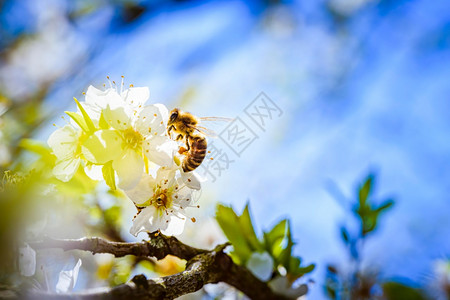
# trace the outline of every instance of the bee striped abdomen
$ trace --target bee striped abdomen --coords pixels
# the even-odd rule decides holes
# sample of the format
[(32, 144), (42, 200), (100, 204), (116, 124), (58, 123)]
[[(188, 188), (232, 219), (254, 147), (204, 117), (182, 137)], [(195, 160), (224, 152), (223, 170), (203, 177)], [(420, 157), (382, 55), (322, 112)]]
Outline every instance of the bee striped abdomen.
[(201, 164), (204, 159), (206, 155), (207, 145), (206, 139), (200, 136), (196, 136), (192, 137), (190, 135), (188, 140), (190, 148), (185, 158), (182, 163), (183, 171), (188, 172), (193, 170), (197, 168)]

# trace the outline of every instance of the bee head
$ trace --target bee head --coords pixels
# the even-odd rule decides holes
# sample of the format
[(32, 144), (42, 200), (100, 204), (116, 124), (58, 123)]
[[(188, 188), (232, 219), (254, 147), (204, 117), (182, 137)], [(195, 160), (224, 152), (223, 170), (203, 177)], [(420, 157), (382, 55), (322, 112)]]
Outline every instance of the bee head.
[(173, 109), (170, 113), (169, 122), (170, 124), (174, 122), (175, 122), (178, 117), (179, 113), (179, 109), (177, 108)]

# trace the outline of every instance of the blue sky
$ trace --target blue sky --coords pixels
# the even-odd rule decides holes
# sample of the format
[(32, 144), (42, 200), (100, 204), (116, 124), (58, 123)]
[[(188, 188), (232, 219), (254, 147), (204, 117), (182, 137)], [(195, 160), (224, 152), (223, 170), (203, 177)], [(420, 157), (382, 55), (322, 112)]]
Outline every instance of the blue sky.
[[(37, 30), (52, 32), (48, 43), (56, 43), (53, 49), (59, 56), (42, 56), (53, 64), (62, 68), (47, 100), (50, 108), (60, 112), (72, 105), (72, 96), (80, 97), (89, 84), (101, 86), (107, 75), (117, 79), (123, 74), (128, 84), (150, 87), (152, 101), (165, 103), (168, 107), (179, 106), (201, 116), (241, 116), (245, 107), (263, 90), (283, 111), (283, 115), (269, 123), (266, 132), (258, 131), (258, 138), (215, 183), (205, 184), (206, 194), (241, 210), (249, 199), (258, 228), (267, 228), (283, 216), (291, 218), (298, 252), (306, 262), (317, 262), (318, 268), (312, 276), (318, 284), (312, 291), (312, 299), (320, 298), (325, 266), (328, 262), (345, 262), (345, 251), (339, 240), (338, 228), (350, 217), (343, 204), (334, 199), (329, 191), (332, 184), (337, 185), (348, 198), (354, 197), (356, 185), (371, 170), (378, 174), (376, 194), (380, 200), (392, 196), (397, 200), (394, 209), (385, 215), (379, 229), (366, 245), (364, 261), (367, 265), (378, 266), (385, 278), (405, 277), (421, 285), (427, 284), (434, 260), (448, 256), (450, 252), (449, 184), (450, 174), (450, 142), (448, 137), (450, 130), (450, 7), (447, 1), (329, 1), (335, 12), (348, 12), (347, 18), (333, 19), (324, 1), (301, 1), (269, 6), (257, 1), (249, 3), (234, 1), (173, 3), (159, 1), (145, 12), (133, 23), (123, 24), (118, 8), (107, 4), (73, 22), (57, 17), (86, 3), (65, 1), (22, 1), (10, 7), (11, 14), (1, 13), (2, 30), (12, 35)], [(24, 75), (0, 78), (1, 86), (14, 86)], [(44, 6), (53, 8), (46, 14)], [(62, 25), (46, 27), (46, 23)], [(46, 63), (39, 70), (45, 70)]]

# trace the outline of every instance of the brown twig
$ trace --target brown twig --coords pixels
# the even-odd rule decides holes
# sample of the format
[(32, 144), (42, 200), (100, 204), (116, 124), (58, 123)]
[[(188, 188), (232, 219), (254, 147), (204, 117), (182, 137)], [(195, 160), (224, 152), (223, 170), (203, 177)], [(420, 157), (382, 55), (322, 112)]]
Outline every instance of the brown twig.
[(29, 291), (25, 297), (36, 299), (121, 299), (173, 299), (182, 295), (194, 292), (202, 288), (205, 284), (223, 282), (227, 283), (241, 291), (252, 299), (283, 299), (283, 297), (274, 293), (265, 282), (260, 281), (247, 269), (234, 263), (230, 257), (222, 251), (230, 244), (219, 245), (211, 251), (194, 248), (184, 244), (173, 237), (168, 237), (161, 234), (150, 239), (151, 240), (135, 243), (126, 243), (112, 242), (99, 238), (85, 238), (74, 240), (47, 239), (41, 242), (30, 244), (34, 249), (51, 248), (60, 248), (64, 250), (84, 250), (94, 253), (109, 253), (119, 257), (130, 255), (150, 257), (152, 256), (161, 259), (170, 254), (187, 260), (186, 270), (174, 275), (153, 279), (148, 279), (143, 275), (135, 276), (130, 282), (111, 288), (92, 290), (74, 294), (53, 294), (33, 291)]
[(170, 237), (160, 234), (146, 241), (130, 243), (124, 242), (113, 242), (100, 238), (95, 237), (91, 238), (71, 239), (60, 239), (46, 238), (42, 241), (29, 244), (35, 249), (52, 248), (57, 248), (65, 250), (63, 251), (74, 250), (80, 250), (89, 251), (94, 254), (99, 253), (110, 253), (117, 257), (122, 257), (128, 255), (143, 256), (147, 257), (150, 256), (155, 257), (159, 260), (170, 254), (178, 257), (182, 259), (188, 260), (199, 254), (207, 252), (207, 250), (198, 249), (184, 244), (174, 237)]

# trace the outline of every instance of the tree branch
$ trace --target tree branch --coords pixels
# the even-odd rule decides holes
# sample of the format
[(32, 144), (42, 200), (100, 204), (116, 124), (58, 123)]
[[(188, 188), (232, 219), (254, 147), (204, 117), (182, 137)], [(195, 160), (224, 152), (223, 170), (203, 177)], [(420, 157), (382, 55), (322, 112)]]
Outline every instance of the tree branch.
[(116, 257), (122, 257), (128, 255), (132, 255), (144, 257), (152, 256), (157, 258), (158, 260), (163, 258), (170, 254), (178, 257), (182, 259), (189, 260), (199, 254), (209, 252), (206, 250), (198, 249), (184, 244), (174, 237), (170, 237), (160, 234), (157, 236), (153, 237), (148, 241), (130, 243), (122, 242), (112, 242), (99, 237), (75, 239), (60, 239), (46, 238), (42, 241), (29, 244), (33, 249), (56, 248), (63, 249), (64, 251), (73, 250), (80, 250), (89, 251), (94, 254), (99, 253), (107, 253), (112, 254)]
[(74, 294), (51, 294), (42, 292), (30, 291), (24, 296), (34, 299), (79, 299), (83, 300), (100, 299), (173, 299), (185, 294), (195, 292), (202, 288), (205, 284), (223, 282), (227, 283), (241, 291), (252, 299), (283, 299), (283, 297), (274, 293), (265, 282), (260, 281), (247, 269), (235, 264), (229, 256), (222, 251), (230, 244), (219, 245), (211, 251), (194, 248), (184, 244), (173, 237), (168, 237), (161, 234), (146, 241), (135, 243), (126, 243), (112, 242), (99, 238), (85, 238), (74, 240), (47, 239), (41, 242), (30, 244), (34, 249), (51, 248), (60, 248), (64, 250), (84, 250), (94, 253), (109, 253), (119, 257), (127, 255), (146, 256), (153, 256), (160, 260), (170, 254), (188, 260), (185, 271), (169, 276), (153, 279), (148, 279), (143, 275), (137, 275), (130, 282), (111, 288), (97, 289)]

